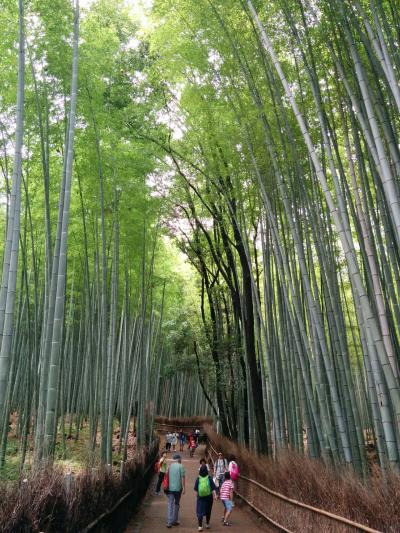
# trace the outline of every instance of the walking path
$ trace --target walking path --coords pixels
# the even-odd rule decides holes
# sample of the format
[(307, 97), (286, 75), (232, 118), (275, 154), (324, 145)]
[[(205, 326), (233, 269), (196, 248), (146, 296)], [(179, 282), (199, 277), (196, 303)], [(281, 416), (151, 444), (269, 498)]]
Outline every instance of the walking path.
[[(167, 499), (165, 495), (155, 496), (154, 491), (157, 476), (149, 486), (148, 492), (140, 508), (126, 529), (124, 533), (166, 533)], [(198, 474), (199, 461), (203, 455), (205, 448), (200, 446), (192, 459), (187, 451), (180, 452), (186, 472), (186, 493), (182, 495), (179, 516), (180, 526), (173, 527), (172, 531), (179, 533), (192, 533), (198, 530), (197, 520), (195, 511), (196, 507), (196, 494), (193, 489), (196, 478)], [(214, 502), (210, 525), (210, 532), (252, 533), (272, 531), (249, 512), (236, 506), (230, 520), (232, 527), (225, 527), (221, 522), (223, 507), (221, 501)], [(171, 452), (168, 458), (170, 463), (173, 453)]]

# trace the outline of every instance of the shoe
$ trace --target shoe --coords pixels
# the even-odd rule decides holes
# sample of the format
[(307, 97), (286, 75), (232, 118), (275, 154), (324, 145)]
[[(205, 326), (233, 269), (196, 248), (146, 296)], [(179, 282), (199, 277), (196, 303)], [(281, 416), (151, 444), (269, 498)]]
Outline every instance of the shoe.
[(205, 528), (208, 529), (210, 529), (210, 525), (208, 524), (206, 524)]
[(170, 529), (171, 527), (172, 529), (172, 525), (167, 525), (166, 527)]
[(228, 522), (224, 522), (224, 526), (229, 526), (232, 525)]
[(174, 526), (179, 526), (180, 524), (180, 522), (178, 521), (176, 521), (171, 524)]
[(199, 526), (198, 529), (198, 531), (203, 531), (203, 527)]

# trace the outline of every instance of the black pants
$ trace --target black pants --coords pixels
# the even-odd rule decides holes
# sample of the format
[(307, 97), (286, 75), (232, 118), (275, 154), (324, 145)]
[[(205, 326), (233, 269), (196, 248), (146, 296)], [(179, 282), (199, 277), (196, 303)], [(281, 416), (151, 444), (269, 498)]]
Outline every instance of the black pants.
[(196, 512), (198, 520), (199, 527), (202, 527), (203, 523), (203, 517), (206, 516), (206, 524), (209, 524), (211, 516), (213, 504), (213, 499), (212, 495), (208, 497), (198, 498), (197, 501)]
[(163, 472), (159, 472), (159, 475), (156, 488), (156, 492), (159, 493), (161, 489), (162, 482), (165, 476), (165, 473)]
[[(203, 517), (198, 517), (198, 523), (199, 527), (202, 527), (203, 523)], [(206, 524), (209, 524), (211, 516), (211, 510), (210, 513), (206, 515)]]
[(219, 496), (220, 490), (220, 489), (224, 481), (224, 476), (223, 474), (219, 476), (218, 475), (217, 484), (217, 491), (216, 491)]
[(170, 451), (171, 447), (171, 443), (169, 442), (167, 442), (166, 445), (166, 450), (169, 451)]

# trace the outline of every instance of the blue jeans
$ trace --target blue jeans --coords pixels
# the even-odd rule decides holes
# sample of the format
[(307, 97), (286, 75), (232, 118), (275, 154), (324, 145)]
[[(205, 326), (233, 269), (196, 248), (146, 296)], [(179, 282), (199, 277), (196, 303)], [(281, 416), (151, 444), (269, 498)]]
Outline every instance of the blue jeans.
[(168, 515), (167, 524), (170, 525), (178, 521), (180, 502), (182, 491), (170, 491), (167, 493), (168, 501)]

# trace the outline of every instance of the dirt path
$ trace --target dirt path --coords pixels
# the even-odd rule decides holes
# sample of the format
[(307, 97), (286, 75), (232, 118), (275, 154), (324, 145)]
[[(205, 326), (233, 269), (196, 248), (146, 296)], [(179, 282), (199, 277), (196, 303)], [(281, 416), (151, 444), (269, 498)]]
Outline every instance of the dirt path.
[[(124, 533), (153, 533), (166, 532), (167, 500), (165, 495), (157, 496), (153, 493), (156, 481), (155, 477), (139, 510), (126, 529)], [(172, 530), (178, 533), (194, 533), (198, 528), (195, 510), (196, 506), (196, 494), (193, 489), (199, 466), (199, 461), (205, 448), (201, 447), (196, 452), (192, 459), (186, 450), (182, 454), (182, 462), (186, 471), (186, 493), (182, 496), (179, 516), (180, 526), (174, 526)], [(214, 503), (209, 532), (228, 532), (253, 533), (272, 530), (259, 523), (258, 519), (251, 513), (236, 506), (231, 516), (231, 527), (225, 527), (221, 522), (223, 507), (221, 502), (218, 501)], [(204, 531), (207, 531), (203, 523)], [(169, 459), (173, 456), (171, 452)]]

